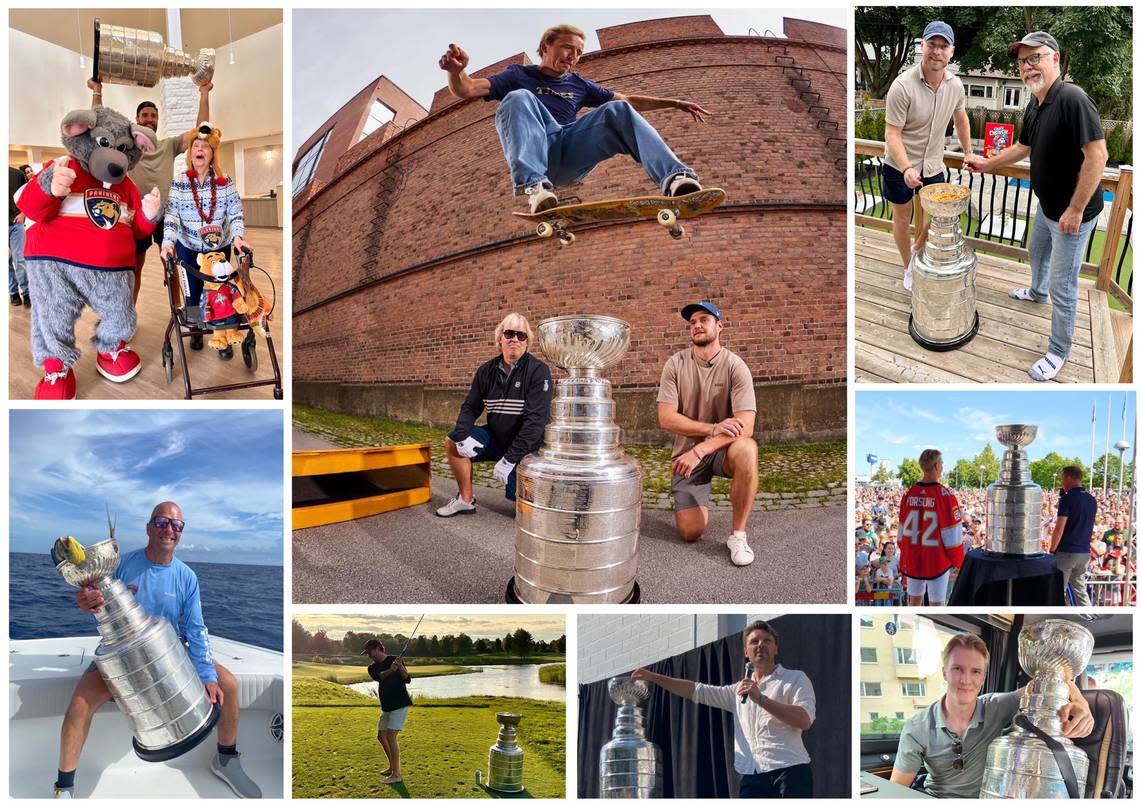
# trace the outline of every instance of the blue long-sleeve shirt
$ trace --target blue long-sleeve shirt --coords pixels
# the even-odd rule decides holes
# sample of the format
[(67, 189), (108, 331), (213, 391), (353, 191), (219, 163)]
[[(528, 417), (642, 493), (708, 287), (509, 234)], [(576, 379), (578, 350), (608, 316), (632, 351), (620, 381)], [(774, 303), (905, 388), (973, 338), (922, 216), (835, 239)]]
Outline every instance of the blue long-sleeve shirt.
[(218, 677), (201, 608), (199, 587), (196, 575), (186, 564), (176, 558), (169, 564), (154, 563), (147, 557), (144, 548), (126, 554), (121, 561), (115, 576), (134, 591), (135, 598), (148, 615), (168, 620), (188, 644), (190, 656), (202, 683), (217, 682)]
[[(230, 245), (235, 237), (245, 238), (243, 209), (236, 183), (226, 177), (217, 187), (217, 206), (209, 224), (221, 230), (212, 236), (214, 244), (207, 242), (200, 233), (205, 224), (193, 197), (190, 184), (192, 180), (184, 171), (173, 180), (164, 213), (163, 247), (172, 246), (177, 242), (197, 252), (207, 252)], [(199, 198), (203, 208), (208, 211), (210, 204), (210, 191), (208, 181), (205, 186), (199, 185)]]

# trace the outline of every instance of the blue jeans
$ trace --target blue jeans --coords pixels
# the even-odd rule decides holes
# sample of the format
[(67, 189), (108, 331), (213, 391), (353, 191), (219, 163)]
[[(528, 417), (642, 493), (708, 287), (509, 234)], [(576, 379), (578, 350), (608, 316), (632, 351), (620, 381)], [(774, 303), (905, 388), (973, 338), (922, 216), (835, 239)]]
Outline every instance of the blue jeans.
[(627, 101), (611, 101), (565, 126), (558, 123), (532, 92), (521, 89), (507, 93), (496, 112), (496, 126), (509, 167), (516, 194), (540, 182), (549, 187), (566, 186), (582, 180), (601, 162), (619, 154), (629, 155), (641, 164), (664, 194), (670, 179), (681, 173), (696, 179), (696, 173), (679, 161), (658, 133)]
[(1039, 205), (1034, 220), (1034, 228), (1028, 247), (1032, 276), (1031, 295), (1036, 302), (1044, 302), (1052, 297), (1052, 322), (1048, 351), (1067, 360), (1070, 353), (1075, 326), (1078, 295), (1078, 278), (1084, 250), (1096, 224), (1096, 219), (1082, 223), (1077, 234), (1065, 234), (1060, 231), (1059, 223), (1048, 219)]
[[(469, 435), (482, 444), (476, 455), (472, 458), (472, 462), (498, 462), (504, 455), (508, 447), (499, 447), (494, 440), (490, 432), (483, 427), (476, 426), (471, 429)], [(508, 500), (515, 501), (516, 497), (516, 468), (509, 474), (506, 486), (505, 495)]]
[(25, 229), (23, 223), (14, 223), (9, 225), (9, 244), (10, 252), (8, 282), (8, 291), (10, 295), (19, 292), (26, 296), (28, 295), (28, 282), (24, 255), (25, 245)]

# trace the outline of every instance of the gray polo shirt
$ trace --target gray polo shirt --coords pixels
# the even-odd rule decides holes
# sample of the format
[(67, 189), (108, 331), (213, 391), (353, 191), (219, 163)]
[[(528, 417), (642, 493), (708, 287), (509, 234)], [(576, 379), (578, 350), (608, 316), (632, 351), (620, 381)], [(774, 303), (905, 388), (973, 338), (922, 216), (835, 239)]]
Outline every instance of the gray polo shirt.
[[(902, 772), (917, 773), (924, 763), (928, 774), (924, 788), (929, 794), (941, 798), (979, 798), (988, 747), (1011, 723), (1018, 710), (1020, 697), (1017, 691), (1006, 693), (992, 693), (979, 696), (977, 708), (968, 726), (964, 739), (959, 738), (946, 724), (940, 699), (907, 721), (899, 741), (894, 769)], [(957, 758), (951, 747), (962, 739), (964, 768), (956, 771), (952, 766)]]
[[(923, 78), (920, 63), (897, 76), (889, 89), (886, 101), (886, 124), (901, 127), (903, 145), (910, 165), (920, 170), (922, 177), (932, 177), (944, 172), (945, 132), (955, 112), (965, 109), (965, 92), (961, 79), (947, 71), (936, 92)], [(908, 165), (897, 165), (888, 150), (885, 159), (886, 164), (902, 172)]]

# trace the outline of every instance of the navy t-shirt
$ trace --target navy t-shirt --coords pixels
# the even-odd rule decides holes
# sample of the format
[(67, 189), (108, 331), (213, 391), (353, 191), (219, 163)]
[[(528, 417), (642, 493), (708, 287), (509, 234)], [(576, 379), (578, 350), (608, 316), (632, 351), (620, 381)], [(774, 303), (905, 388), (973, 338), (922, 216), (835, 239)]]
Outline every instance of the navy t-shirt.
[(573, 123), (579, 110), (584, 107), (597, 107), (614, 99), (614, 92), (573, 72), (569, 72), (559, 77), (553, 77), (543, 74), (538, 65), (511, 65), (506, 70), (489, 78), (491, 89), (486, 101), (501, 101), (509, 92), (519, 89), (525, 89), (534, 93), (559, 124), (566, 125)]
[(1072, 489), (1060, 498), (1057, 511), (1058, 517), (1068, 517), (1056, 553), (1089, 553), (1092, 535), (1097, 509), (1096, 499), (1085, 489), (1080, 487)]

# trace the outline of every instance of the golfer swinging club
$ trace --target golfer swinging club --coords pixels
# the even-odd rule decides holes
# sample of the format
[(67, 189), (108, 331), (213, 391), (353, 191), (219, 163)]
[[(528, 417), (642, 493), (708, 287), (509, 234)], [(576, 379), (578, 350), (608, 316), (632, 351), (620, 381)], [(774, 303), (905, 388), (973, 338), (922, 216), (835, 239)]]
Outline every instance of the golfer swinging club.
[(377, 739), (383, 749), (388, 761), (388, 768), (381, 773), (383, 784), (396, 784), (403, 781), (398, 740), (397, 735), (404, 727), (412, 702), (406, 684), (412, 680), (401, 657), (388, 655), (382, 642), (376, 639), (369, 639), (360, 655), (367, 655), (372, 661), (368, 668), (368, 673), (378, 684), (378, 694), (382, 710), (377, 727)]

